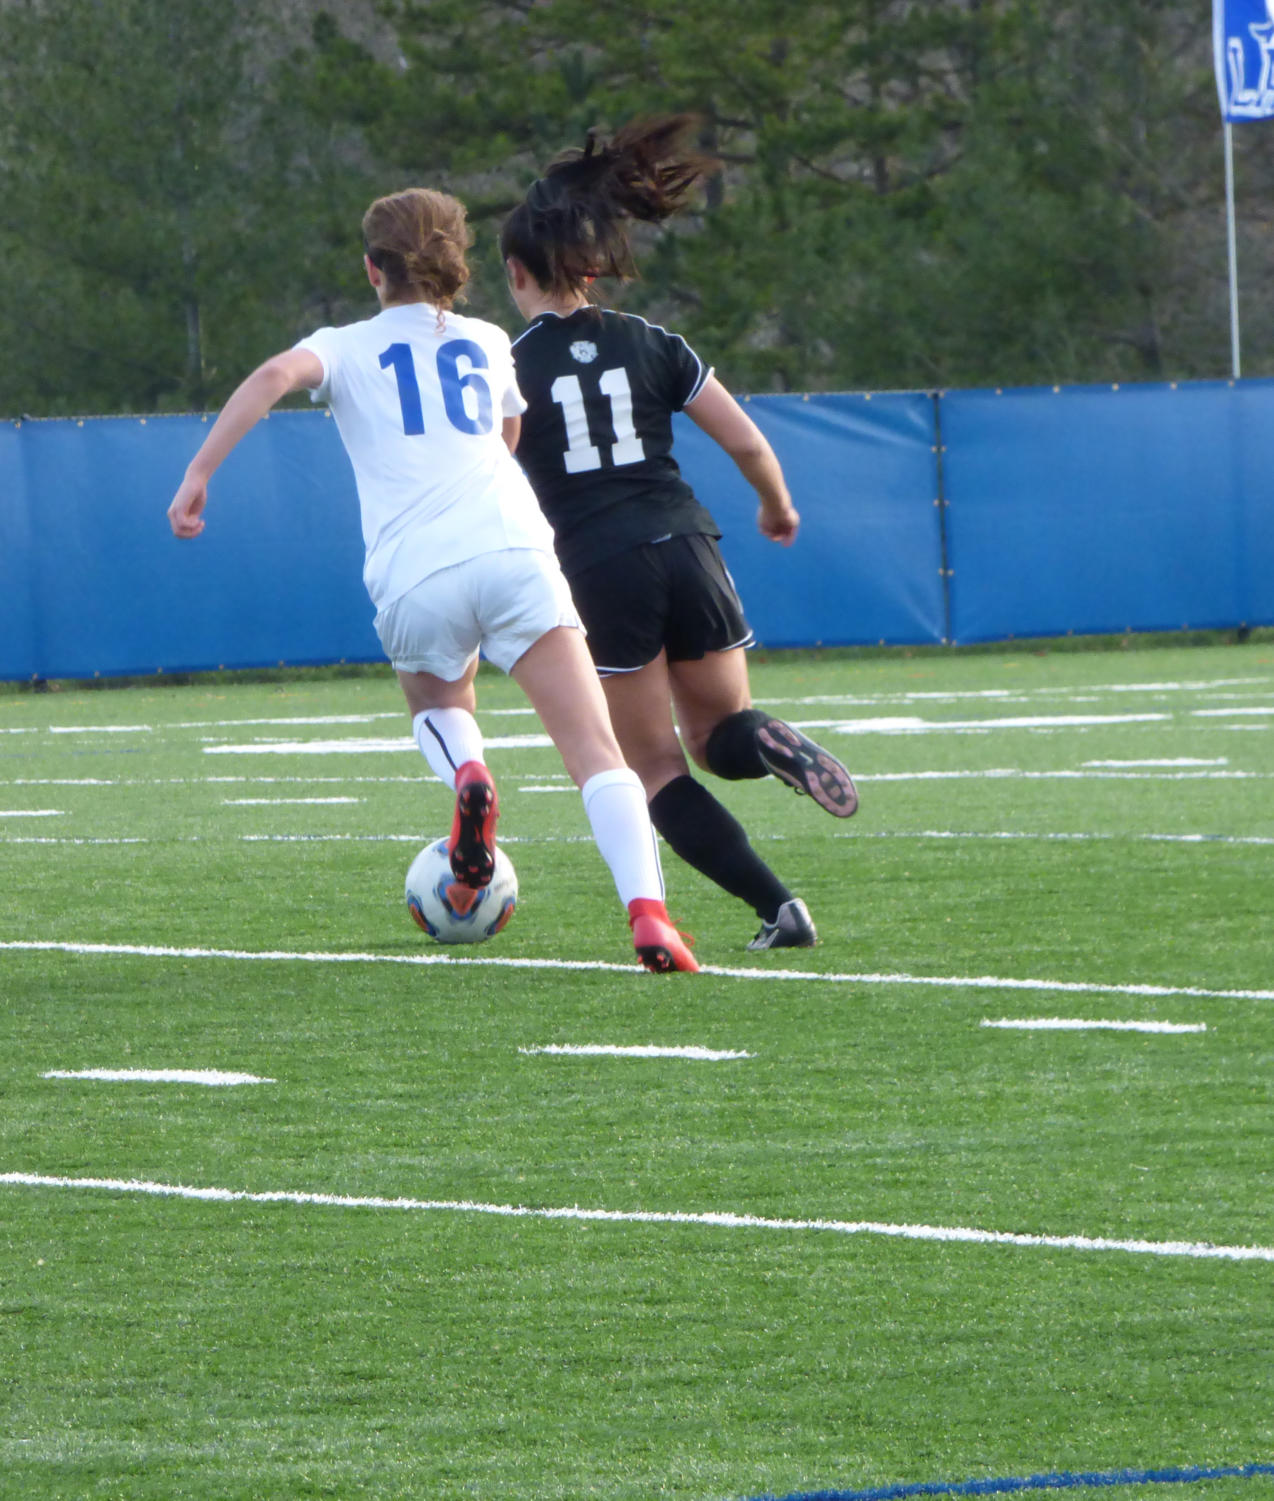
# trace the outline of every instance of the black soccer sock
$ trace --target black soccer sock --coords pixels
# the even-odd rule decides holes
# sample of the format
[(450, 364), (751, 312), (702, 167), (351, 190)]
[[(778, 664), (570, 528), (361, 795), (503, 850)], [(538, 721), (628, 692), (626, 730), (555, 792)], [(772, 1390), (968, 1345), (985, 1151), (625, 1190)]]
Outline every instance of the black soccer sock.
[(719, 722), (710, 733), (704, 751), (707, 768), (715, 775), (728, 780), (761, 778), (769, 774), (757, 748), (755, 732), (772, 717), (754, 707), (737, 711)]
[(679, 857), (731, 895), (748, 903), (765, 922), (775, 921), (779, 907), (793, 895), (750, 846), (745, 829), (711, 792), (687, 773), (668, 783), (650, 800), (649, 811), (654, 827)]

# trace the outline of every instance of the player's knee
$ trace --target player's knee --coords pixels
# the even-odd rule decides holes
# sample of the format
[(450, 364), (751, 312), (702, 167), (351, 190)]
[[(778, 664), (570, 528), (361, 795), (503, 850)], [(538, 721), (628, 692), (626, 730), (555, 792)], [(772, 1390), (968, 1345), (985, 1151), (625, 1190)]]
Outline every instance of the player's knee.
[(768, 774), (757, 749), (756, 730), (769, 719), (763, 711), (748, 707), (729, 715), (718, 723), (705, 738), (702, 757), (695, 757), (697, 763), (717, 776), (727, 780), (754, 779)]
[(687, 772), (687, 763), (678, 741), (672, 746), (643, 747), (623, 746), (626, 762), (637, 774), (643, 784), (648, 800), (671, 781)]

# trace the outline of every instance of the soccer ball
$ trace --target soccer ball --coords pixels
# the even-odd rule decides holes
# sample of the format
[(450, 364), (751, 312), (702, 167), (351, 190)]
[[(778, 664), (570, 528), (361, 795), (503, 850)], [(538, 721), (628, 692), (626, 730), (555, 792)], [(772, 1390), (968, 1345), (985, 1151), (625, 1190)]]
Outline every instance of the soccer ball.
[(443, 837), (427, 845), (414, 859), (406, 876), (405, 895), (408, 910), (419, 927), (432, 938), (443, 943), (481, 943), (492, 937), (504, 927), (515, 910), (518, 892), (517, 876), (512, 863), (502, 849), (497, 848), (493, 877), (488, 886), (475, 891), (456, 882), (449, 863), (447, 838)]

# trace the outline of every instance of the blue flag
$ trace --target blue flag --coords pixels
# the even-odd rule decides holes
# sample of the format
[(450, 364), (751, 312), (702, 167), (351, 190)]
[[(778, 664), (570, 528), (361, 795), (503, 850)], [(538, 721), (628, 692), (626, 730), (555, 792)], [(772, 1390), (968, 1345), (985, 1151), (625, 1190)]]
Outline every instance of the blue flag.
[(1213, 0), (1214, 61), (1222, 116), (1227, 123), (1274, 118), (1274, 0)]

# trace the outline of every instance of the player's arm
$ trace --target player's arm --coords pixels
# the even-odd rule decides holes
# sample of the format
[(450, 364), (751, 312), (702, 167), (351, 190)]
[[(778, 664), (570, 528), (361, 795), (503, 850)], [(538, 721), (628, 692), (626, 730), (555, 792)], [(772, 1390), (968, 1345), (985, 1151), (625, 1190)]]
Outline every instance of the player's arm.
[(763, 535), (784, 545), (790, 545), (796, 537), (800, 518), (792, 503), (779, 463), (767, 439), (715, 376), (710, 375), (699, 392), (685, 408), (686, 414), (730, 456), (759, 497), (757, 525)]
[(272, 357), (254, 371), (233, 391), (188, 467), (183, 480), (167, 512), (173, 533), (180, 538), (195, 538), (204, 528), (203, 516), (209, 479), (242, 437), (286, 395), (300, 389), (318, 387), (325, 376), (321, 361), (310, 350), (292, 349)]
[(511, 455), (515, 453), (520, 439), (521, 423), (521, 415), (505, 416), (502, 422), (502, 437)]

